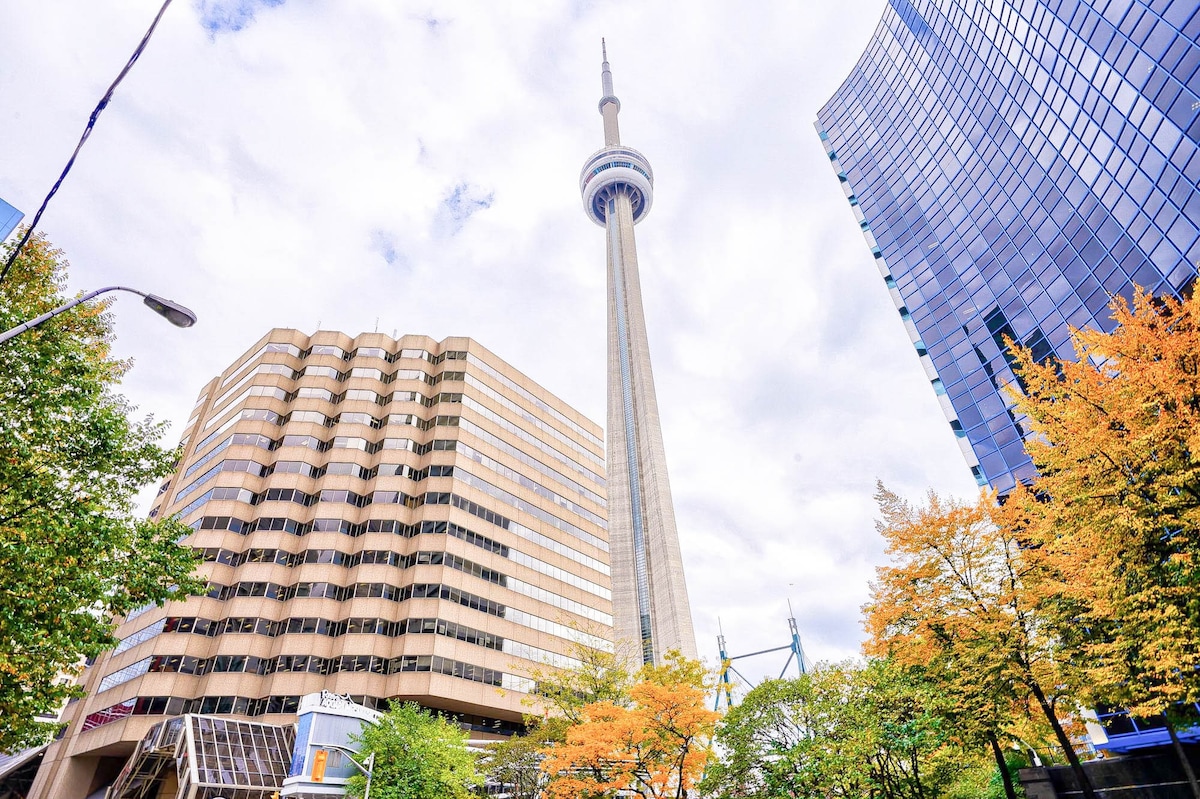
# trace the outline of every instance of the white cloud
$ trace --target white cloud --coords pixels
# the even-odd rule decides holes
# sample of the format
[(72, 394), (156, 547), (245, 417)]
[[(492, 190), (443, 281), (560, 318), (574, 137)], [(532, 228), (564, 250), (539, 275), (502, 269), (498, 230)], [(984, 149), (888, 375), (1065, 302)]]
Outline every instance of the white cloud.
[[(386, 0), (287, 3), (176, 3), (107, 111), (41, 226), (72, 259), (72, 289), (122, 282), (177, 299), (201, 316), (194, 330), (176, 331), (126, 300), (117, 303), (118, 354), (137, 358), (125, 390), (142, 409), (182, 425), (202, 384), (273, 326), (472, 336), (594, 419), (604, 420), (605, 317), (603, 234), (581, 212), (578, 168), (600, 144), (599, 38), (606, 35), (622, 112), (622, 139), (647, 154), (657, 174), (655, 209), (637, 231), (652, 351), (699, 644), (712, 661), (719, 615), (732, 654), (787, 644), (787, 599), (791, 599), (811, 658), (839, 658), (856, 652), (861, 636), (857, 616), (882, 549), (872, 525), (874, 480), (914, 497), (928, 487), (968, 495), (972, 481), (811, 126), (817, 110), (849, 72), (882, 11), (883, 3), (740, 5), (706, 1), (680, 6), (631, 2), (431, 3), (409, 7)], [(158, 0), (65, 1), (11, 6), (2, 29), (0, 195), (31, 215), (62, 166), (89, 112), (158, 9)], [(219, 11), (240, 31), (210, 30)], [(756, 675), (781, 668), (781, 663), (742, 667)]]

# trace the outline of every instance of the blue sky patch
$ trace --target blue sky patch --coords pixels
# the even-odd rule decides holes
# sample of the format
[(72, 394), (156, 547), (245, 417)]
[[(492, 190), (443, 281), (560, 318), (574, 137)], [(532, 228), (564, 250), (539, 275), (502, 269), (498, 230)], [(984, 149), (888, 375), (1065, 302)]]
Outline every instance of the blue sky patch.
[(282, 5), (286, 0), (196, 0), (195, 5), (199, 13), (201, 25), (212, 35), (240, 31), (253, 22), (257, 11), (264, 7), (274, 7)]
[(476, 213), (491, 206), (494, 198), (494, 192), (489, 192), (485, 194), (481, 188), (468, 183), (463, 182), (456, 185), (442, 201), (442, 207), (439, 215), (451, 235), (457, 234), (468, 219)]
[(395, 233), (380, 229), (370, 232), (370, 249), (381, 256), (387, 264), (403, 268), (407, 263), (407, 259), (400, 248), (399, 238)]

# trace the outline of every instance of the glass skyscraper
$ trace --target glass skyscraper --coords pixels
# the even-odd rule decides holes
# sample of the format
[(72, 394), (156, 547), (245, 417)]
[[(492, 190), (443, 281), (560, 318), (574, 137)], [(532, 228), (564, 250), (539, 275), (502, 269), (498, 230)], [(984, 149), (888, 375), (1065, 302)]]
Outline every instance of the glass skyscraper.
[(1004, 353), (1005, 336), (1042, 354), (1073, 358), (1068, 327), (1113, 327), (1107, 309), (1111, 293), (1131, 297), (1134, 283), (1159, 294), (1185, 292), (1200, 268), (1200, 4), (1193, 0), (890, 0), (871, 42), (847, 79), (818, 114), (817, 130), (927, 374), (979, 483), (1005, 491), (1035, 471), (1022, 446), (1022, 429), (1000, 387), (1014, 379)]

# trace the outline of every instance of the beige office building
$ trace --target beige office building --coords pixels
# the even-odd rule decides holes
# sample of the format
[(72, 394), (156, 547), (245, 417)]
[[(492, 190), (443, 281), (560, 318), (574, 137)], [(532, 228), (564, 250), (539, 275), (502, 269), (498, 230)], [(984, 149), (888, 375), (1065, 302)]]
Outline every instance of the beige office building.
[(142, 736), (165, 717), (187, 713), (222, 714), (275, 725), (293, 722), (299, 696), (326, 689), (375, 708), (396, 697), (455, 714), (477, 739), (517, 729), (531, 684), (526, 675), (544, 664), (571, 665), (574, 642), (611, 647), (612, 615), (602, 429), (470, 339), (359, 335), (274, 329), (202, 390), (186, 430), (178, 472), (162, 486), (153, 515), (176, 515), (194, 531), (184, 542), (203, 553), (207, 595), (134, 613), (118, 628), (119, 645), (84, 674), (88, 695), (66, 709), (67, 735), (49, 749), (31, 795), (56, 799), (83, 799), (110, 783)]

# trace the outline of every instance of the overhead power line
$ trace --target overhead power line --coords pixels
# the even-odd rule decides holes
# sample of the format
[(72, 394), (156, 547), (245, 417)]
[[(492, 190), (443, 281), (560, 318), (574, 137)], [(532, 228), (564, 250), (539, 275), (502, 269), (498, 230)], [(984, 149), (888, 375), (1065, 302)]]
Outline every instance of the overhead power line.
[(139, 58), (172, 0), (164, 0), (163, 4), (146, 32), (123, 68), (109, 87), (91, 114), (83, 132), (71, 156), (62, 172), (49, 191), (20, 240), (13, 249), (0, 274), (0, 283), (6, 278), (12, 266), (37, 226), (50, 200), (56, 193), (73, 166), (82, 147), (89, 137), (101, 112), (106, 108), (118, 86)]

